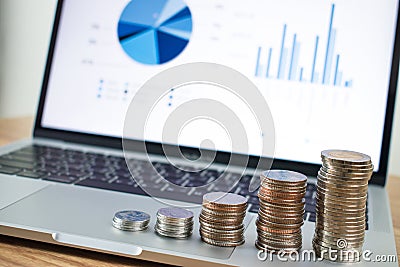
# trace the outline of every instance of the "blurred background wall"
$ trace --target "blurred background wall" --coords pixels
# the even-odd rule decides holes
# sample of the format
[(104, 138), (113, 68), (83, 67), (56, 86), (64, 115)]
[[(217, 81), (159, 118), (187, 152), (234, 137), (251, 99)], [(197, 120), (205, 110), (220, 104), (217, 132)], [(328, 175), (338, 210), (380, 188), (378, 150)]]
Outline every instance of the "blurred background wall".
[(56, 0), (0, 0), (0, 108), (0, 117), (10, 117), (28, 115), (32, 115), (35, 111), (40, 89), (50, 35)]
[[(32, 116), (35, 112), (44, 69), (46, 56), (49, 42), (56, 1), (54, 0), (0, 0), (0, 113), (0, 117)], [(400, 93), (398, 93), (394, 130), (390, 160), (390, 173), (400, 176)]]

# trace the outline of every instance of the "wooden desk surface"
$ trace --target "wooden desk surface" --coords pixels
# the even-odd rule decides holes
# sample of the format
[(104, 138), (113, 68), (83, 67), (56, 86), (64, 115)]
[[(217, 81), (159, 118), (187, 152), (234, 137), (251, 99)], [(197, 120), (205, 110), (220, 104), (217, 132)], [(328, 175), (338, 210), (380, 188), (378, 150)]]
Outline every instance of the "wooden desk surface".
[[(10, 237), (0, 235), (0, 266), (62, 266), (66, 265), (71, 266), (96, 266), (100, 267), (113, 266), (159, 266), (161, 265), (122, 257), (109, 255), (77, 249), (51, 245), (39, 242), (26, 240)], [(26, 118), (4, 119), (0, 119), (0, 146), (30, 136), (33, 122), (31, 116)], [(398, 258), (400, 260), (400, 195), (399, 191), (400, 187), (400, 177), (390, 177), (387, 187), (389, 195), (394, 227)]]

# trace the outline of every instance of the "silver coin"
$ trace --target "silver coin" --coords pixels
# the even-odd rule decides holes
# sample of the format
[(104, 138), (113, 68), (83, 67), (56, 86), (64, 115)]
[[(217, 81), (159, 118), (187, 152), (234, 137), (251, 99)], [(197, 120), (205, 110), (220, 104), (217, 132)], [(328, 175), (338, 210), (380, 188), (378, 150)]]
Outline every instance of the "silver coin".
[(131, 210), (124, 210), (126, 211), (121, 211), (117, 212), (114, 216), (114, 218), (119, 220), (133, 222), (142, 222), (150, 220), (150, 215), (146, 213), (141, 211)]
[(154, 228), (156, 233), (161, 236), (173, 238), (182, 239), (187, 238), (191, 236), (193, 231), (193, 212), (180, 208), (172, 207), (162, 208), (158, 210), (157, 214), (157, 218), (155, 228)]
[(158, 210), (157, 215), (159, 215), (165, 217), (169, 219), (186, 219), (186, 220), (194, 218), (193, 217), (193, 212), (190, 211), (185, 209), (174, 207), (168, 207), (166, 208), (162, 208)]
[(130, 226), (123, 225), (113, 222), (113, 227), (114, 227), (120, 230), (129, 231), (142, 231), (147, 229), (148, 227), (148, 223), (142, 225)]
[(114, 227), (120, 230), (129, 231), (141, 231), (147, 229), (148, 225), (150, 221), (150, 215), (144, 212), (132, 210), (126, 210), (124, 211), (120, 211), (116, 213), (115, 214), (113, 218), (112, 223), (113, 227)]

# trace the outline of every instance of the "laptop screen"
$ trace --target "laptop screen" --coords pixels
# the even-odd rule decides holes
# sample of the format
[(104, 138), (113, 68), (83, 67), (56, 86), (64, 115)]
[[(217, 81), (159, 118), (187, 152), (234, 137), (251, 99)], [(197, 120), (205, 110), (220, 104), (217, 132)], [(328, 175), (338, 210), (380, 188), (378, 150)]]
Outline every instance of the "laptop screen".
[[(41, 123), (41, 127), (122, 138), (125, 115), (130, 102), (141, 85), (158, 73), (171, 67), (190, 62), (211, 62), (225, 65), (239, 71), (250, 79), (266, 99), (275, 123), (276, 148), (275, 157), (279, 159), (309, 163), (320, 163), (320, 150), (335, 148), (359, 151), (371, 155), (377, 171), (380, 157), (396, 29), (398, 0), (342, 0), (332, 1), (310, 0), (305, 1), (287, 0), (282, 1), (262, 0), (150, 0), (64, 0), (59, 23)], [(207, 87), (199, 93), (195, 87), (177, 91), (166, 98), (153, 116), (154, 125), (163, 123), (163, 119), (185, 100), (205, 96), (219, 98), (218, 93)], [(183, 134), (179, 144), (197, 148), (204, 132), (196, 129), (204, 128), (217, 139), (216, 150), (240, 153), (244, 151), (232, 151), (229, 142), (224, 142), (224, 133), (217, 126), (205, 121), (198, 121)], [(155, 128), (145, 139), (149, 141), (161, 142), (159, 131)], [(234, 105), (233, 110), (236, 114), (244, 114), (242, 105)], [(258, 155), (258, 150), (250, 147), (249, 155)], [(129, 138), (138, 139), (133, 132)]]

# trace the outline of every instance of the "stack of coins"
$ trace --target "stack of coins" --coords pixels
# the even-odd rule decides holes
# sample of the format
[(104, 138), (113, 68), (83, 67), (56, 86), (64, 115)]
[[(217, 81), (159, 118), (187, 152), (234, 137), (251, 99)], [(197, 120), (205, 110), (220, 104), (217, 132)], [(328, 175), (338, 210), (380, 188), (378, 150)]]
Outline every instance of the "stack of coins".
[(158, 210), (157, 215), (157, 219), (156, 223), (155, 228), (156, 233), (163, 236), (181, 239), (187, 238), (191, 236), (193, 232), (193, 212), (180, 208), (174, 207), (170, 207), (168, 208), (162, 208)]
[[(358, 261), (362, 249), (366, 224), (365, 217), (368, 183), (373, 171), (373, 166), (371, 162), (371, 158), (367, 155), (355, 152), (338, 150), (329, 150), (321, 152), (322, 162), (322, 166), (318, 174), (317, 186), (316, 219), (316, 227), (313, 242), (313, 247), (317, 255), (322, 256), (326, 259), (339, 262), (353, 262)], [(322, 251), (328, 252), (330, 250), (337, 250), (337, 257), (332, 257)]]
[(260, 205), (258, 216), (256, 223), (258, 236), (255, 244), (258, 249), (271, 252), (272, 253), (296, 251), (302, 247), (302, 237), (301, 226), (303, 225), (304, 207), (305, 203), (304, 198), (306, 190), (307, 177), (302, 174), (290, 171), (282, 170), (272, 170), (261, 173), (261, 185), (258, 194)]
[(200, 234), (203, 241), (212, 245), (226, 247), (230, 247), (242, 245), (245, 241), (244, 236), (244, 228), (243, 221), (246, 215), (247, 203), (247, 199), (244, 197), (236, 194), (220, 192), (214, 192), (203, 195), (203, 202), (201, 214), (199, 219), (200, 223)]
[(132, 210), (126, 210), (124, 211), (120, 211), (116, 213), (115, 214), (112, 223), (115, 228), (126, 231), (133, 231), (131, 232), (146, 230), (149, 224), (150, 220), (150, 215), (144, 212)]

